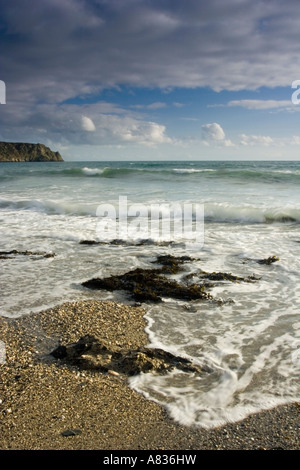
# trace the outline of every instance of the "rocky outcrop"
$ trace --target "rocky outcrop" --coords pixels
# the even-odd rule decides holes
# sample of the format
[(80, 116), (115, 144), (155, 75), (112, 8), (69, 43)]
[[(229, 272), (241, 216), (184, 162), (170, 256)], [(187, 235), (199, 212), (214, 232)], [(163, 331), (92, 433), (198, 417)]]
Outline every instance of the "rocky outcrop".
[(153, 263), (159, 264), (160, 268), (148, 269), (137, 268), (122, 275), (115, 275), (105, 278), (93, 278), (82, 283), (83, 286), (90, 289), (100, 289), (110, 291), (118, 290), (127, 292), (130, 297), (137, 302), (162, 302), (164, 297), (186, 301), (199, 300), (204, 300), (215, 301), (220, 304), (226, 302), (221, 299), (214, 299), (207, 289), (214, 286), (216, 282), (255, 282), (260, 279), (254, 275), (245, 278), (233, 275), (230, 273), (207, 273), (201, 270), (197, 273), (192, 272), (183, 277), (184, 283), (178, 281), (169, 276), (174, 275), (184, 270), (184, 264), (194, 259), (187, 256), (176, 257), (168, 254), (168, 255), (159, 255)]
[(279, 257), (275, 256), (270, 256), (270, 257), (263, 259), (257, 260), (258, 263), (261, 264), (269, 265), (275, 262), (279, 261)]
[(34, 259), (41, 258), (50, 258), (55, 257), (55, 253), (35, 252), (30, 251), (26, 250), (27, 251), (21, 251), (17, 250), (13, 249), (15, 250), (5, 251), (0, 251), (0, 259), (13, 259), (20, 255), (34, 257)]
[(94, 278), (82, 283), (84, 287), (95, 290), (100, 289), (111, 291), (119, 290), (127, 292), (131, 298), (138, 302), (143, 302), (147, 301), (156, 302), (162, 302), (162, 297), (168, 297), (183, 300), (197, 300), (202, 299), (209, 300), (213, 298), (205, 289), (205, 285), (182, 285), (175, 280), (166, 278), (163, 274), (167, 271), (163, 269), (144, 269), (138, 268), (134, 270), (118, 276), (113, 276), (106, 278)]
[(0, 142), (0, 162), (59, 162), (63, 160), (59, 152), (54, 152), (48, 147), (43, 144), (37, 143), (38, 144), (28, 143), (22, 143)]
[(157, 372), (163, 374), (176, 368), (182, 371), (196, 373), (208, 372), (208, 370), (204, 369), (185, 358), (177, 356), (158, 348), (151, 348), (143, 347), (132, 350), (126, 350), (105, 343), (98, 338), (91, 335), (86, 335), (80, 338), (77, 342), (59, 346), (50, 354), (55, 358), (81, 369), (92, 370), (96, 370), (100, 372), (112, 372), (116, 374), (124, 374), (128, 376), (132, 376), (141, 373)]

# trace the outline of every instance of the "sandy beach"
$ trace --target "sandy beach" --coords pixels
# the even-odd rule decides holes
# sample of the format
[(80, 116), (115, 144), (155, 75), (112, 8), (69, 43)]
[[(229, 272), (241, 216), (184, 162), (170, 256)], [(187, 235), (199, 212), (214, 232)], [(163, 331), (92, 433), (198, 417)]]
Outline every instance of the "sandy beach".
[(55, 358), (49, 354), (60, 344), (69, 344), (88, 334), (99, 338), (107, 344), (121, 348), (134, 349), (148, 344), (145, 326), (144, 309), (112, 302), (85, 301), (67, 303), (42, 312), (13, 319), (0, 317), (0, 337), (6, 346), (6, 360), (0, 367), (1, 378), (0, 389), (0, 450), (226, 450), (295, 450), (300, 448), (300, 403), (285, 405), (247, 417), (242, 421), (211, 430), (182, 426), (170, 419), (165, 409), (132, 390), (128, 385), (128, 375), (111, 371), (88, 370), (67, 364), (62, 360)]

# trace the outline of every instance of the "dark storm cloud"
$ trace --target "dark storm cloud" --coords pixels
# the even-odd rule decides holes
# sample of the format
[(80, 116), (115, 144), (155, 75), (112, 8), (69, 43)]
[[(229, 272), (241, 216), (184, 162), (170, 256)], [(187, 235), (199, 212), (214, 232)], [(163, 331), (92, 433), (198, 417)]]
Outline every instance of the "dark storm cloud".
[(226, 88), (231, 89), (253, 88), (265, 85), (289, 85), (299, 69), (298, 41), (300, 26), (300, 3), (291, 1), (215, 0), (209, 2), (196, 0), (185, 1), (93, 0), (39, 0), (34, 2), (26, 0), (1, 1), (1, 80), (18, 84), (18, 92), (30, 92), (26, 86), (36, 87), (32, 92), (35, 98), (57, 101), (80, 93), (85, 94), (107, 86), (126, 84), (134, 86), (182, 87), (209, 86), (218, 89)]

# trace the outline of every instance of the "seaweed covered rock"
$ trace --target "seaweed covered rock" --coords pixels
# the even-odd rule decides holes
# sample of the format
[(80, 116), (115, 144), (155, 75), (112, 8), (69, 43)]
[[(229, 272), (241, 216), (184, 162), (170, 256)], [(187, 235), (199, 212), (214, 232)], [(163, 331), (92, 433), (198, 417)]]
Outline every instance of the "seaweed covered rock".
[(109, 241), (84, 239), (79, 242), (79, 244), (84, 245), (100, 245), (123, 246), (138, 246), (136, 247), (145, 246), (155, 246), (164, 247), (180, 245), (180, 244), (173, 241), (158, 241), (150, 239), (126, 240), (128, 239), (114, 239)]
[(143, 347), (133, 350), (124, 350), (115, 346), (107, 345), (94, 336), (86, 335), (74, 343), (59, 346), (50, 354), (55, 358), (83, 369), (94, 370), (101, 372), (107, 372), (112, 371), (118, 374), (124, 374), (129, 376), (136, 375), (142, 372), (146, 373), (151, 372), (165, 373), (175, 368), (183, 371), (200, 373), (203, 369), (185, 358), (174, 355), (161, 349)]
[(148, 301), (161, 302), (163, 297), (169, 297), (174, 299), (191, 300), (205, 299), (208, 300), (213, 298), (205, 289), (206, 286), (194, 284), (188, 286), (181, 284), (175, 280), (169, 279), (163, 275), (164, 269), (144, 269), (138, 268), (134, 270), (121, 275), (113, 276), (106, 278), (97, 278), (91, 279), (82, 283), (83, 286), (90, 289), (102, 289), (110, 291), (119, 290), (123, 290), (129, 293), (132, 298), (136, 301)]
[(231, 274), (232, 273), (222, 272), (216, 272), (210, 273), (202, 272), (200, 276), (202, 278), (207, 279), (213, 281), (228, 281), (236, 283), (243, 282), (253, 282), (258, 280), (259, 278), (254, 275), (249, 276), (247, 277), (243, 277)]
[(270, 257), (263, 259), (257, 260), (258, 264), (270, 265), (275, 262), (279, 261), (279, 257), (275, 256), (270, 256)]
[(190, 261), (194, 261), (194, 259), (188, 256), (174, 257), (176, 256), (168, 255), (159, 255), (153, 263), (157, 263), (161, 265), (162, 265), (161, 272), (164, 273), (175, 274), (184, 268), (182, 266), (185, 262)]
[(0, 251), (0, 259), (10, 259), (14, 258), (19, 255), (24, 256), (36, 257), (41, 258), (39, 257), (46, 258), (50, 258), (55, 257), (55, 253), (38, 252), (34, 252), (26, 250), (27, 251), (21, 251), (17, 250), (13, 249), (15, 250), (5, 251)]
[[(115, 275), (105, 278), (93, 278), (82, 283), (83, 286), (90, 289), (101, 289), (111, 291), (119, 290), (127, 292), (134, 301), (141, 302), (160, 302), (165, 298), (188, 301), (195, 300), (213, 300), (220, 304), (226, 302), (222, 299), (215, 300), (206, 290), (213, 287), (218, 283), (231, 282), (237, 283), (244, 282), (256, 282), (261, 278), (253, 274), (246, 277), (239, 276), (226, 272), (206, 272), (200, 269), (195, 272), (191, 272), (181, 277), (181, 282), (171, 277), (185, 270), (185, 264), (200, 260), (186, 256), (176, 256), (169, 254), (156, 256), (152, 264), (157, 264), (158, 266), (152, 269), (145, 269), (139, 268), (121, 275)], [(261, 264), (271, 264), (279, 259), (276, 257), (270, 257), (264, 260), (260, 260)]]

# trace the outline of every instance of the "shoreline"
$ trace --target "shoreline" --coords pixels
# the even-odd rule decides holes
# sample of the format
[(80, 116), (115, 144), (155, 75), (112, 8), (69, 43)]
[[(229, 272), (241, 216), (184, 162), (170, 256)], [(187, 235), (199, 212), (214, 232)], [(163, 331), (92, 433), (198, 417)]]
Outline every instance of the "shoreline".
[(0, 317), (0, 338), (6, 344), (6, 361), (0, 365), (0, 450), (272, 450), (298, 450), (300, 446), (300, 403), (292, 403), (251, 415), (243, 420), (213, 429), (187, 427), (174, 422), (163, 407), (149, 400), (129, 387), (127, 375), (109, 370), (104, 372), (79, 368), (48, 355), (59, 345), (76, 342), (85, 335), (93, 335), (112, 347), (136, 349), (147, 345), (145, 311), (141, 308), (110, 301), (90, 301), (68, 302), (41, 312), (16, 318)]

